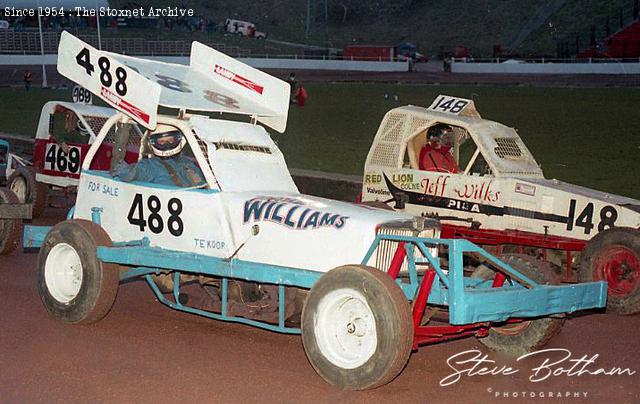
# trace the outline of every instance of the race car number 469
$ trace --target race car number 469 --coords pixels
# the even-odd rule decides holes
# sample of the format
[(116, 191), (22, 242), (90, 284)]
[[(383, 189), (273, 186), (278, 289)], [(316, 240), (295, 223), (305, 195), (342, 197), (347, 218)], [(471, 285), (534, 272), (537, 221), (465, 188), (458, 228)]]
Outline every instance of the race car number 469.
[(62, 147), (55, 143), (51, 143), (46, 146), (44, 169), (49, 170), (76, 174), (80, 172), (81, 154), (81, 150), (79, 147), (69, 146), (69, 153), (65, 153)]

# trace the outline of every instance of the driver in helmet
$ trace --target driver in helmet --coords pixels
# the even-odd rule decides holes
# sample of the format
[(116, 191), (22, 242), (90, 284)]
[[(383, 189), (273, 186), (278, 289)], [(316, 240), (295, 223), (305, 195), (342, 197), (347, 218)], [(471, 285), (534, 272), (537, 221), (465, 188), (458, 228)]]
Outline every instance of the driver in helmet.
[(450, 151), (454, 143), (454, 134), (451, 126), (444, 124), (437, 124), (430, 128), (427, 133), (427, 142), (422, 148), (419, 155), (419, 169), (421, 170), (452, 173), (458, 173), (460, 170), (453, 156)]
[(143, 158), (134, 165), (129, 165), (123, 161), (119, 164), (114, 173), (114, 177), (126, 182), (139, 181), (172, 186), (185, 187), (197, 187), (205, 184), (205, 180), (201, 171), (191, 159), (182, 155), (182, 150), (186, 143), (186, 139), (178, 129), (168, 126), (160, 125), (148, 138), (153, 154), (150, 158)]

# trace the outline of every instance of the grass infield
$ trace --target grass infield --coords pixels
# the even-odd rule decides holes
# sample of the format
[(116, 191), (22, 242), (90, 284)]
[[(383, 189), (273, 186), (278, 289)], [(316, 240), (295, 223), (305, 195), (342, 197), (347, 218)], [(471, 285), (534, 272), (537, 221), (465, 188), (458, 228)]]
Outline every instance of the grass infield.
[[(640, 175), (637, 170), (640, 162), (640, 88), (554, 88), (487, 86), (446, 86), (389, 84), (311, 83), (306, 86), (310, 98), (304, 108), (291, 107), (286, 134), (272, 134), (285, 155), (288, 165), (292, 167), (360, 175), (372, 140), (384, 113), (394, 107), (407, 104), (428, 106), (439, 93), (474, 99), (481, 116), (516, 128), (545, 172), (545, 176), (605, 191), (640, 199)], [(51, 90), (33, 89), (28, 92), (21, 88), (0, 89), (0, 132), (17, 133), (34, 136), (42, 104), (48, 100), (70, 100), (70, 90)]]

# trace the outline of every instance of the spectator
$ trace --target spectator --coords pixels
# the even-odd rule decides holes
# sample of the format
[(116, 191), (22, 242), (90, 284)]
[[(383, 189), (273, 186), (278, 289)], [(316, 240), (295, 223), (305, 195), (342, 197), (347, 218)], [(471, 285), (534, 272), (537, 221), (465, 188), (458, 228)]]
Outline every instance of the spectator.
[(290, 102), (292, 103), (296, 103), (296, 98), (298, 91), (299, 84), (296, 78), (295, 72), (291, 72), (288, 77), (287, 76), (286, 82), (290, 84)]
[(26, 70), (23, 76), (24, 86), (25, 84), (25, 90), (28, 91), (30, 90), (32, 79), (32, 73), (30, 70)]

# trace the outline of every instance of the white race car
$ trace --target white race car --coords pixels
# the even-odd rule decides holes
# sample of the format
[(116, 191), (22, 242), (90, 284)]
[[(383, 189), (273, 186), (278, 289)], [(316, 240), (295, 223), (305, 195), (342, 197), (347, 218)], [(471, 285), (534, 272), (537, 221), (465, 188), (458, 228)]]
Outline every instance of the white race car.
[[(113, 304), (120, 281), (144, 276), (160, 301), (174, 309), (222, 320), (244, 323), (279, 332), (301, 334), (309, 362), (326, 381), (345, 389), (369, 389), (390, 382), (403, 368), (412, 349), (420, 345), (475, 335), (487, 346), (518, 354), (536, 349), (560, 330), (565, 317), (554, 315), (606, 305), (606, 281), (560, 286), (535, 267), (538, 263), (523, 255), (504, 255), (500, 260), (466, 240), (440, 240), (438, 223), (433, 220), (300, 194), (292, 181), (281, 152), (261, 124), (284, 132), (289, 104), (289, 85), (196, 42), (193, 46), (190, 66), (170, 65), (98, 51), (69, 34), (63, 33), (59, 48), (58, 70), (121, 111), (108, 119), (82, 161), (76, 205), (68, 219), (52, 227), (26, 227), (25, 246), (40, 247), (38, 262), (38, 291), (46, 310), (54, 317), (72, 324), (95, 322), (105, 316)], [(182, 153), (191, 156), (206, 180), (201, 186), (185, 187), (122, 180), (112, 174), (126, 156), (126, 144), (139, 144), (139, 159), (150, 158), (148, 137), (167, 128), (181, 132), (187, 143)], [(226, 112), (252, 116), (251, 123), (188, 114), (185, 109)], [(450, 325), (431, 325), (427, 304), (446, 311)], [(114, 151), (108, 168), (92, 165), (100, 149), (107, 146)], [(464, 276), (463, 253), (482, 263), (472, 276)], [(173, 106), (183, 103), (178, 116), (157, 115), (158, 105)], [(184, 291), (193, 286), (207, 298), (191, 300)], [(441, 262), (437, 246), (447, 247), (448, 259)], [(160, 88), (158, 75), (175, 86)], [(147, 129), (143, 132), (136, 130), (137, 124)]]
[[(481, 245), (518, 246), (520, 252), (526, 251), (566, 269), (567, 278), (572, 278), (572, 266), (577, 260), (575, 252), (581, 252), (579, 260), (579, 280), (607, 280), (609, 285), (609, 308), (623, 314), (640, 312), (640, 201), (545, 178), (541, 169), (515, 129), (480, 117), (472, 100), (441, 95), (427, 108), (408, 106), (393, 109), (385, 115), (366, 159), (361, 201), (369, 204), (382, 202), (399, 211), (441, 219), (443, 237), (465, 238)], [(438, 167), (429, 161), (421, 167), (420, 156), (428, 142), (427, 135), (430, 128), (443, 125), (453, 129), (453, 143), (449, 153), (457, 166)]]

